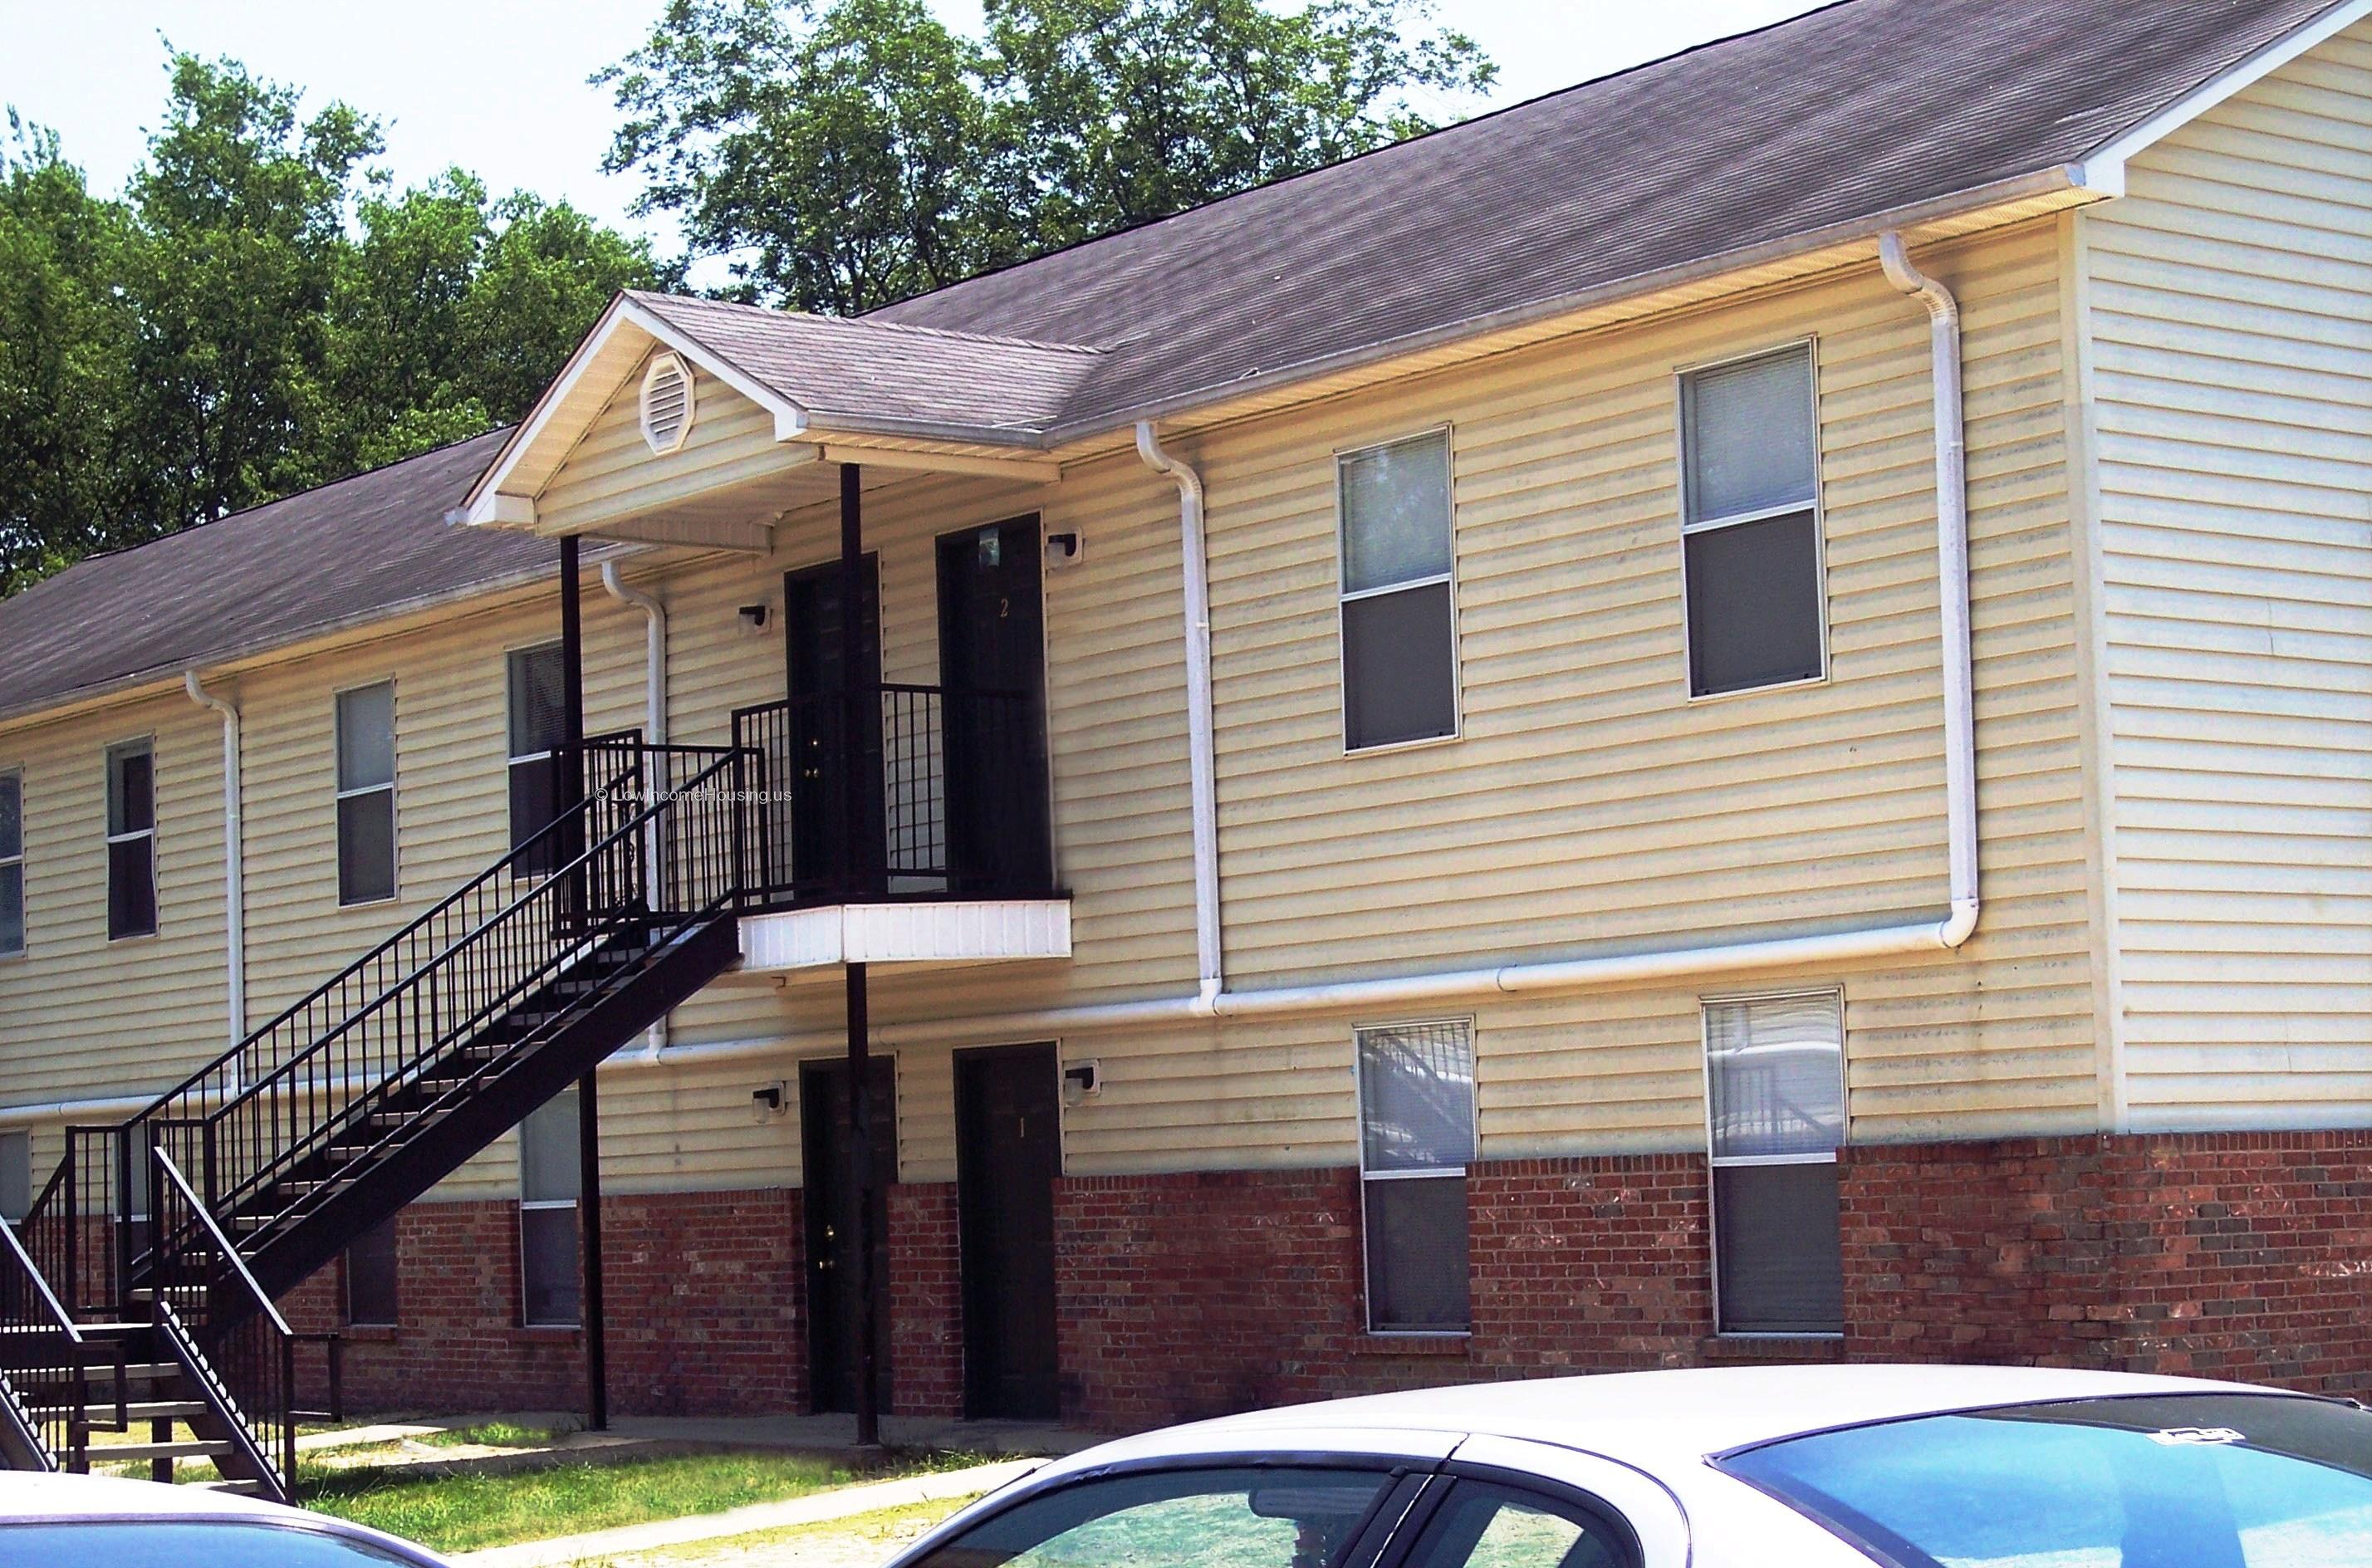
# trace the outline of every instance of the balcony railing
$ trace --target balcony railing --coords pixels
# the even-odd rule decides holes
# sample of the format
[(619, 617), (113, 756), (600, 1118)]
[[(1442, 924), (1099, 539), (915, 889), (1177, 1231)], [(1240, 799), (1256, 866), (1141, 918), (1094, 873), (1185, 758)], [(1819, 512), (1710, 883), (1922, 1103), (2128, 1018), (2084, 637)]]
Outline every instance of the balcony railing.
[(734, 744), (756, 755), (762, 775), (744, 893), (750, 904), (773, 908), (860, 900), (1043, 897), (1053, 894), (1044, 738), (1036, 702), (1026, 693), (885, 684), (804, 696), (740, 710), (734, 714)]

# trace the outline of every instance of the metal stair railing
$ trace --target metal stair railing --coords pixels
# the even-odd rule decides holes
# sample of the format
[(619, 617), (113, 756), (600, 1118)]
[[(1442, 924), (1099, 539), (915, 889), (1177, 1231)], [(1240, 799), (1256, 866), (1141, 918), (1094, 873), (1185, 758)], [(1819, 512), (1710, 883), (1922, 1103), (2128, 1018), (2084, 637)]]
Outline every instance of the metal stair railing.
[(160, 1337), (240, 1462), (274, 1502), (290, 1502), (296, 1469), (294, 1403), (295, 1340), (288, 1325), (169, 1154), (152, 1147), (157, 1268), (153, 1275), (154, 1312)]
[(87, 1403), (83, 1333), (35, 1265), (14, 1227), (0, 1223), (0, 1446), (17, 1468), (54, 1471), (79, 1458), (87, 1436), (82, 1414)]

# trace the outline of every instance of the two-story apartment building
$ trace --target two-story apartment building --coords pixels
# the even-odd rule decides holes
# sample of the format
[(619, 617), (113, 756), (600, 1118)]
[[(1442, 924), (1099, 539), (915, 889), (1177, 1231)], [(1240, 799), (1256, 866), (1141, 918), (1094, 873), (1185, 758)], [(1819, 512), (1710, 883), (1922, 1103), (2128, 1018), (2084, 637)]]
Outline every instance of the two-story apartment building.
[[(847, 1408), (874, 1301), (888, 1409), (1122, 1424), (1415, 1381), (1749, 1358), (1973, 1357), (2215, 1372), (2360, 1391), (2372, 1367), (2372, 22), (2366, 0), (1855, 0), (844, 322), (663, 296), (622, 296), (521, 425), (76, 567), (0, 609), (0, 1198), (30, 1208), (76, 1124), (203, 1125), (225, 1228), (268, 1252), (282, 1220), (241, 1208), (318, 1120), (454, 1051), (480, 1050), (488, 1099), (396, 1100), (333, 1170), (273, 1189), (337, 1211), (302, 1249), (304, 1313), (345, 1325), (349, 1388), (381, 1404), (561, 1404), (582, 1386), (579, 1193), (597, 1167), (609, 1387), (636, 1411)], [(361, 1046), (519, 954), (484, 936), (535, 900), (543, 955), (618, 943), (591, 1115), (557, 1066), (502, 1080), (517, 987), (379, 1057)], [(368, 1177), (433, 1116), (472, 1130), (428, 1178)], [(99, 1208), (148, 1224), (145, 1179), (118, 1176)]]

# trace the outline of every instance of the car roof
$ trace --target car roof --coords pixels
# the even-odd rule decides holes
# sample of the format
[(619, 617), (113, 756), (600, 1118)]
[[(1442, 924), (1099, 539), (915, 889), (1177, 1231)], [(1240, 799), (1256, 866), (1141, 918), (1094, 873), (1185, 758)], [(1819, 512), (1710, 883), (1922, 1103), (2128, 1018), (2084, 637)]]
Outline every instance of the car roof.
[(412, 1562), (435, 1562), (435, 1557), (414, 1544), (352, 1522), (257, 1498), (194, 1485), (174, 1485), (122, 1477), (0, 1471), (0, 1531), (16, 1525), (52, 1522), (169, 1520), (237, 1521), (323, 1530), (349, 1539), (374, 1543)]
[(1175, 1427), (1090, 1449), (1041, 1474), (1127, 1460), (1296, 1446), (1294, 1434), (1354, 1431), (1374, 1437), (1389, 1432), (1486, 1434), (1583, 1449), (1629, 1460), (1691, 1460), (1743, 1446), (1827, 1429), (1953, 1411), (2063, 1400), (2170, 1393), (2275, 1393), (2252, 1386), (2174, 1377), (2049, 1368), (1845, 1364), (1674, 1369), (1491, 1383), (1364, 1397), (1252, 1412)]

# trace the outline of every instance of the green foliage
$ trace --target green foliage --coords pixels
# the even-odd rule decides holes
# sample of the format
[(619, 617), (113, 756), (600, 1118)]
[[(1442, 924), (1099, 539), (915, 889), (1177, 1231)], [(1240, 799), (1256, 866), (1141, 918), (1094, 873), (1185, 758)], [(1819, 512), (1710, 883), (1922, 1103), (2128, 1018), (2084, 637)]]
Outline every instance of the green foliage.
[(604, 168), (645, 176), (640, 212), (678, 212), (695, 251), (731, 255), (740, 296), (838, 314), (856, 314), (1018, 258), (1161, 216), (1431, 128), (1415, 98), (1468, 96), (1487, 87), (1496, 72), (1471, 41), (1454, 31), (1418, 31), (1431, 12), (1424, 0), (1320, 0), (1287, 14), (1250, 0), (987, 0), (984, 45), (953, 35), (917, 0), (671, 0), (643, 46), (593, 80), (610, 85), (623, 118)]
[(496, 199), (461, 169), (401, 193), (370, 163), (381, 147), (378, 122), (340, 102), (304, 117), (297, 91), (256, 77), (237, 63), (169, 52), (167, 110), (121, 201), (93, 195), (51, 134), (10, 119), (10, 145), (0, 152), (0, 594), (94, 552), (130, 544), (486, 430), (523, 413), (617, 289), (673, 282), (644, 246), (525, 192)]

